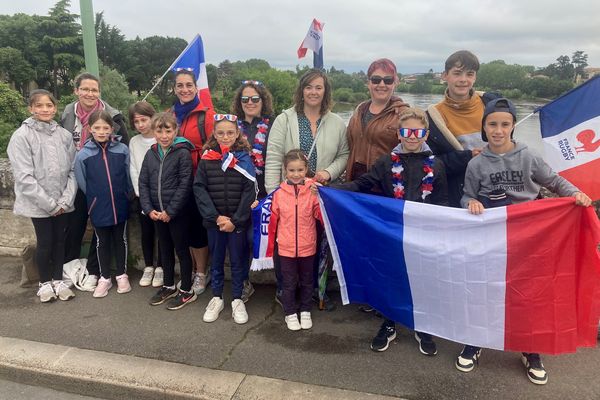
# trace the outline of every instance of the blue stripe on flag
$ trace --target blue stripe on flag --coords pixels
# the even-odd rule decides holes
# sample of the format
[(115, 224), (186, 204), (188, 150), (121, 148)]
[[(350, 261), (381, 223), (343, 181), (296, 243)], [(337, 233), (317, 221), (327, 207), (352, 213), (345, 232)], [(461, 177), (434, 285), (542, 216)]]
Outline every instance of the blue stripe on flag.
[(542, 137), (546, 138), (557, 135), (581, 123), (600, 115), (600, 76), (596, 76), (539, 109)]
[[(403, 248), (403, 231), (404, 226), (403, 215), (404, 201), (376, 196), (342, 191), (329, 188), (320, 188), (319, 192), (321, 199), (328, 238), (334, 253), (334, 259), (340, 263), (336, 268), (341, 268), (348, 296), (349, 302), (369, 304), (386, 316), (412, 329), (414, 328), (413, 305)], [(362, 216), (360, 220), (347, 218), (350, 209)]]

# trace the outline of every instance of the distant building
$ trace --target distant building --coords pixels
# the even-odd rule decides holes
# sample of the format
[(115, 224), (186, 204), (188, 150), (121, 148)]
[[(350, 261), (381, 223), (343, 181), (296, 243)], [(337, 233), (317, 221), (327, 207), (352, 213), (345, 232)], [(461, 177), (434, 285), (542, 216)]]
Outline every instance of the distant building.
[(589, 79), (597, 75), (600, 75), (600, 68), (598, 67), (585, 67), (584, 70), (584, 74), (583, 78), (585, 79)]

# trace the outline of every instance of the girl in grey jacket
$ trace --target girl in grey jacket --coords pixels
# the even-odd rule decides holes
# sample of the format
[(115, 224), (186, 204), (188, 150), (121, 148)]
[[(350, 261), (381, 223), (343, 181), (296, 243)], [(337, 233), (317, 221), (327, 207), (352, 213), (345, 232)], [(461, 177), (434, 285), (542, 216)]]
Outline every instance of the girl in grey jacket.
[(74, 292), (62, 281), (65, 239), (68, 222), (67, 213), (73, 211), (73, 204), (77, 188), (73, 168), (73, 162), (76, 152), (71, 133), (58, 125), (53, 119), (57, 110), (55, 98), (46, 90), (33, 90), (30, 95), (28, 108), (32, 115), (12, 134), (7, 150), (14, 176), (14, 189), (15, 195), (14, 210), (15, 214), (31, 218), (36, 233), (37, 247), (35, 259), (39, 270), (40, 282), (37, 294), (42, 302), (49, 302), (58, 298), (65, 301), (74, 297)]

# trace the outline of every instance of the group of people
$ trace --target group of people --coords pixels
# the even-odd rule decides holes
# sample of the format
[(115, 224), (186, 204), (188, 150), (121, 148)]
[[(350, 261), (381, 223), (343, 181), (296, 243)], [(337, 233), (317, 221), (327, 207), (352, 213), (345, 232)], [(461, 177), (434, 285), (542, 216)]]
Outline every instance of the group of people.
[[(65, 108), (59, 125), (54, 119), (58, 107), (55, 98), (45, 90), (34, 90), (28, 98), (31, 115), (13, 135), (7, 148), (15, 179), (15, 213), (32, 219), (37, 239), (36, 260), (40, 274), (39, 301), (68, 300), (76, 296), (62, 278), (62, 263), (78, 258), (89, 214), (94, 231), (86, 265), (91, 278), (86, 284), (95, 297), (105, 297), (112, 287), (111, 260), (115, 259), (117, 294), (131, 291), (127, 268), (127, 223), (132, 200), (137, 206), (142, 235), (142, 250), (146, 266), (138, 285), (159, 288), (149, 302), (175, 311), (196, 300), (210, 282), (212, 295), (202, 319), (213, 323), (226, 306), (223, 299), (225, 254), (228, 250), (231, 269), (232, 319), (240, 325), (249, 321), (245, 303), (255, 290), (248, 279), (252, 236), (251, 209), (269, 193), (273, 193), (269, 231), (276, 232), (276, 300), (282, 304), (287, 328), (294, 331), (312, 328), (311, 312), (318, 262), (317, 248), (323, 235), (317, 192), (320, 185), (405, 200), (464, 208), (476, 215), (488, 208), (535, 200), (543, 186), (562, 196), (574, 196), (577, 204), (589, 207), (591, 199), (547, 166), (545, 162), (513, 139), (517, 111), (511, 101), (493, 93), (478, 93), (473, 90), (479, 65), (476, 55), (462, 49), (447, 58), (442, 78), (448, 83), (444, 99), (426, 110), (411, 107), (394, 94), (399, 75), (390, 59), (376, 59), (367, 70), (370, 99), (357, 106), (347, 126), (332, 110), (332, 88), (326, 73), (313, 69), (301, 76), (291, 107), (274, 118), (271, 93), (262, 82), (247, 80), (238, 88), (229, 114), (220, 114), (200, 100), (193, 71), (177, 70), (174, 89), (177, 100), (170, 110), (157, 113), (148, 102), (136, 102), (129, 110), (130, 127), (140, 133), (129, 139), (122, 115), (100, 99), (100, 81), (90, 73), (81, 74), (74, 83), (78, 100)], [(384, 351), (396, 337), (395, 321), (385, 318), (370, 346), (373, 351)], [(542, 385), (549, 379), (538, 354), (522, 354), (529, 380)], [(482, 349), (466, 344), (456, 361), (456, 368), (467, 373), (475, 368)], [(421, 353), (432, 356), (438, 352), (431, 334), (414, 332)], [(495, 176), (520, 176), (520, 182), (504, 182)], [(180, 282), (175, 282), (175, 253), (180, 263)], [(154, 238), (158, 237), (158, 257), (154, 257)], [(364, 305), (365, 312), (377, 311)]]

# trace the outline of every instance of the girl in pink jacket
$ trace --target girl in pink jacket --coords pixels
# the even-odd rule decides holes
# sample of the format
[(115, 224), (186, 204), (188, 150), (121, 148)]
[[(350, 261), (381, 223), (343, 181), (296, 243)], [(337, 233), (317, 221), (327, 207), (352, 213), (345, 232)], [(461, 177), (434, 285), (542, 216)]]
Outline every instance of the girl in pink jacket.
[[(288, 329), (293, 330), (308, 329), (312, 328), (311, 309), (311, 299), (313, 288), (313, 270), (314, 258), (317, 250), (316, 227), (316, 219), (322, 220), (317, 196), (311, 192), (310, 188), (312, 181), (306, 178), (308, 167), (308, 161), (301, 149), (295, 149), (288, 152), (283, 159), (286, 175), (286, 180), (280, 184), (279, 190), (274, 193), (271, 208), (271, 216), (269, 230), (275, 229), (280, 258), (282, 279), (282, 298), (283, 308), (286, 315), (285, 319)], [(296, 289), (299, 285), (300, 293), (300, 306), (296, 301)], [(298, 320), (298, 312), (301, 312)]]

